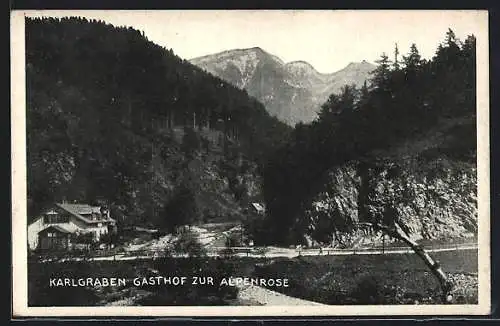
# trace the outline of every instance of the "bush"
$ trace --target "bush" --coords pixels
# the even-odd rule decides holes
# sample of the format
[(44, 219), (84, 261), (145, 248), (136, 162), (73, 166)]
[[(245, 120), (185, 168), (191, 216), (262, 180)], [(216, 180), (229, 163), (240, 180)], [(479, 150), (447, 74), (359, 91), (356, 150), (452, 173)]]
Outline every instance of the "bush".
[(385, 283), (370, 275), (368, 275), (363, 277), (357, 282), (356, 286), (352, 292), (351, 296), (357, 304), (375, 304), (383, 302), (383, 287), (380, 285)]
[(225, 243), (226, 247), (233, 247), (240, 246), (242, 243), (241, 239), (241, 235), (237, 233), (230, 233), (226, 238), (226, 239)]
[(266, 253), (268, 252), (268, 248), (264, 247), (258, 247), (253, 249), (253, 253), (257, 255), (261, 255), (261, 256), (265, 257)]
[[(155, 266), (158, 271), (159, 275), (180, 275), (188, 277), (188, 281), (185, 285), (162, 287), (152, 287), (151, 289), (154, 293), (140, 302), (141, 305), (152, 305), (156, 306), (167, 305), (228, 305), (230, 300), (234, 300), (237, 296), (238, 292), (237, 288), (230, 286), (219, 285), (222, 278), (231, 276), (235, 270), (233, 259), (226, 259), (218, 258), (214, 259), (206, 257), (190, 257), (188, 258), (165, 258), (158, 260)], [(192, 276), (207, 277), (213, 277), (213, 284), (199, 284), (193, 285), (191, 282)]]
[(179, 238), (175, 241), (173, 249), (176, 253), (186, 254), (190, 257), (200, 257), (206, 255), (206, 251), (202, 244), (199, 241), (195, 233), (188, 228), (182, 228), (179, 233)]
[(234, 249), (230, 248), (223, 248), (217, 253), (223, 258), (230, 258), (234, 256), (235, 254), (235, 253)]
[(183, 225), (188, 225), (200, 220), (201, 216), (197, 204), (195, 191), (186, 183), (183, 183), (176, 188), (173, 197), (164, 208), (164, 219), (162, 223), (165, 229), (170, 232), (174, 231)]
[(200, 136), (192, 128), (185, 126), (184, 129), (184, 135), (182, 141), (182, 149), (187, 156), (193, 156), (193, 155), (196, 151), (200, 149), (202, 143), (201, 142)]
[(47, 280), (44, 278), (38, 278), (28, 283), (29, 287), (28, 306), (35, 306), (95, 306), (98, 299), (98, 297), (92, 289), (81, 287), (47, 287)]

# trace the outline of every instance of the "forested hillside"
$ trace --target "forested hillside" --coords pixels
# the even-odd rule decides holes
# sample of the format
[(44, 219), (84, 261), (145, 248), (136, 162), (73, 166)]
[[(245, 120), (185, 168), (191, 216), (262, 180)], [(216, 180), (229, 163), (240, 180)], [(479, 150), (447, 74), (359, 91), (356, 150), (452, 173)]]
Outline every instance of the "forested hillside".
[(173, 51), (152, 43), (139, 31), (125, 27), (115, 27), (103, 22), (81, 18), (37, 18), (26, 20), (27, 133), (28, 151), (28, 209), (31, 217), (55, 200), (73, 200), (110, 205), (114, 216), (121, 220), (173, 226), (173, 218), (199, 219), (238, 212), (246, 196), (258, 195), (259, 167), (267, 155), (286, 138), (290, 128), (268, 114), (262, 104), (235, 87), (176, 56)]
[(266, 215), (260, 219), (248, 221), (247, 230), (256, 243), (279, 244), (303, 242), (346, 242), (361, 223), (397, 223), (414, 238), (441, 238), (473, 235), (477, 232), (476, 167), (475, 39), (472, 35), (460, 42), (450, 29), (431, 60), (423, 60), (414, 44), (406, 55), (391, 60), (383, 54), (369, 82), (360, 88), (346, 84), (339, 93), (332, 94), (322, 106), (317, 119), (308, 124), (300, 123), (293, 129), (269, 115), (263, 105), (243, 91), (176, 56), (173, 51), (152, 43), (139, 31), (81, 18), (26, 19), (28, 206), (30, 218), (54, 201), (70, 200), (109, 205), (114, 216), (121, 222), (172, 228), (179, 224), (243, 218), (243, 209), (250, 200), (266, 200)]
[(407, 54), (391, 61), (384, 53), (372, 75), (370, 86), (365, 85), (360, 89), (346, 84), (340, 94), (332, 94), (322, 107), (318, 119), (309, 124), (298, 124), (295, 128), (291, 140), (270, 159), (264, 174), (264, 192), (268, 209), (267, 217), (250, 225), (257, 242), (291, 243), (306, 242), (306, 238), (323, 243), (329, 243), (355, 231), (360, 222), (389, 225), (396, 222), (411, 236), (425, 238), (449, 237), (475, 234), (477, 225), (476, 182), (476, 130), (475, 39), (473, 35), (460, 42), (450, 29), (431, 60), (422, 59), (415, 44)]

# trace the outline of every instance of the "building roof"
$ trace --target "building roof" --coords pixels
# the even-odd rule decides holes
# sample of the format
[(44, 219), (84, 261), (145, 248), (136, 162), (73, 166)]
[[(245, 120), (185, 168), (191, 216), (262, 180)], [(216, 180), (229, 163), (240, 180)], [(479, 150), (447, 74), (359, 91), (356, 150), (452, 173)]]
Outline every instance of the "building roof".
[(115, 220), (111, 218), (106, 217), (93, 220), (83, 216), (82, 214), (89, 214), (96, 213), (100, 214), (100, 207), (92, 206), (85, 204), (76, 204), (60, 203), (56, 203), (56, 206), (64, 210), (86, 223), (92, 224), (96, 223), (109, 222), (115, 222)]
[(264, 211), (265, 209), (263, 205), (259, 203), (251, 203), (252, 206), (258, 211)]
[(100, 208), (102, 207), (95, 206), (91, 206), (87, 204), (79, 204), (63, 203), (59, 205), (62, 205), (66, 210), (70, 210), (79, 214), (85, 214), (100, 213)]
[(46, 232), (50, 229), (53, 229), (59, 232), (67, 234), (71, 234), (75, 232), (67, 229), (62, 226), (58, 225), (51, 225), (44, 229), (39, 232)]

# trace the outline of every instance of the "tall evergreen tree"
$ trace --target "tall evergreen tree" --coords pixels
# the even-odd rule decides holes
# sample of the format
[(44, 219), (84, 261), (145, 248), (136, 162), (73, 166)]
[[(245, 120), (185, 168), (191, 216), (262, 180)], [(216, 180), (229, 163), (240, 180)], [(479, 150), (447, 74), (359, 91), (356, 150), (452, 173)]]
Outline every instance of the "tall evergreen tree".
[(453, 30), (449, 29), (446, 33), (445, 40), (438, 48), (436, 52), (435, 60), (434, 60), (437, 66), (443, 67), (446, 69), (454, 69), (460, 64), (459, 60), (461, 49), (461, 42), (456, 36)]
[(446, 41), (445, 41), (447, 46), (457, 45), (459, 41), (454, 32), (450, 27), (446, 33)]
[(403, 57), (404, 66), (407, 71), (415, 71), (419, 68), (422, 63), (421, 55), (420, 54), (415, 43), (412, 43), (408, 55)]
[(322, 105), (320, 110), (318, 113), (319, 120), (324, 121), (325, 121), (331, 117), (331, 116), (336, 115), (340, 113), (340, 105), (341, 99), (339, 95), (335, 94), (331, 94), (328, 98), (326, 102)]
[(376, 69), (372, 73), (371, 84), (372, 82), (373, 87), (377, 88), (377, 89), (385, 91), (389, 90), (391, 68), (391, 62), (385, 52), (381, 55), (380, 59), (375, 61), (378, 65)]

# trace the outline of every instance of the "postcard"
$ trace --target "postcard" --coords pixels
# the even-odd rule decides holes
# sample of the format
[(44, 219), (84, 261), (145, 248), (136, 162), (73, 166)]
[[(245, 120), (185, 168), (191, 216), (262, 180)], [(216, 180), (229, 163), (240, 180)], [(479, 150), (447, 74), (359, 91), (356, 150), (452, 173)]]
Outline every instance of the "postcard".
[(85, 10), (30, 10), (11, 13), (12, 247), (13, 317), (103, 316), (253, 316), (484, 315), (490, 313), (490, 254), (488, 12), (477, 10)]

